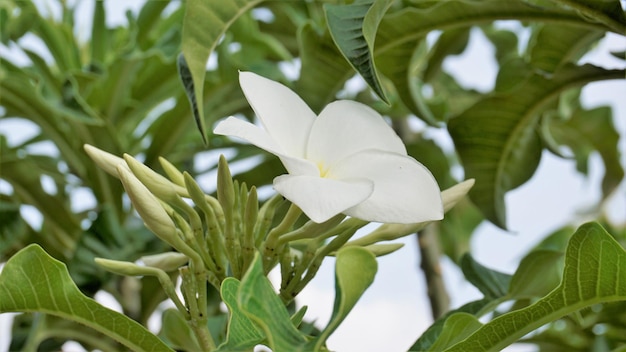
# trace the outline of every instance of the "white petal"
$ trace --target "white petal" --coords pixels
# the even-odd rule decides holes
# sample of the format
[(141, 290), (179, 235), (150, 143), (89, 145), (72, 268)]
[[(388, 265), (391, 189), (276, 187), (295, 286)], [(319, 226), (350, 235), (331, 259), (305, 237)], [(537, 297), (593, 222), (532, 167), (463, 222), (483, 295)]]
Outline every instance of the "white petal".
[(299, 96), (286, 86), (250, 72), (240, 72), (240, 85), (248, 101), (268, 133), (283, 149), (290, 156), (302, 158), (304, 157), (310, 130), (316, 115)]
[(372, 194), (373, 188), (373, 184), (369, 181), (361, 179), (357, 179), (348, 181), (341, 181), (310, 176), (301, 176), (284, 175), (274, 178), (274, 187), (276, 191), (295, 204), (313, 221), (319, 223), (323, 222), (338, 214), (342, 213), (347, 209), (356, 205), (368, 198)]
[(334, 163), (350, 155), (365, 149), (377, 149), (406, 155), (406, 149), (401, 140), (393, 130), (376, 111), (361, 103), (350, 101), (336, 101), (326, 106), (315, 121), (312, 128), (307, 148), (307, 159), (321, 164), (326, 168), (332, 167)]
[(213, 132), (217, 134), (240, 138), (256, 146), (280, 157), (283, 164), (291, 174), (296, 174), (319, 175), (319, 170), (316, 165), (306, 160), (289, 156), (283, 150), (266, 131), (259, 127), (246, 121), (234, 117), (230, 117), (225, 120), (219, 122)]
[(443, 208), (440, 190), (436, 181), (428, 169), (411, 157), (378, 150), (367, 150), (348, 157), (340, 162), (329, 171), (329, 176), (338, 179), (343, 179), (357, 177), (366, 178), (374, 182), (374, 192), (367, 200), (345, 211), (346, 214), (364, 220), (391, 223), (414, 223), (433, 220), (439, 220), (443, 218)]

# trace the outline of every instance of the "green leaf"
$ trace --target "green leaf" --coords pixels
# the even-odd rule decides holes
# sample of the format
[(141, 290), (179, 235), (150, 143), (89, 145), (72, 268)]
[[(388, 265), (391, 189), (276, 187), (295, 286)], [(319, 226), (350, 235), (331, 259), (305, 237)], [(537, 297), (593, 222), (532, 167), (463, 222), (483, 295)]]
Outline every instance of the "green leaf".
[[(626, 251), (598, 223), (587, 223), (579, 228), (570, 240), (565, 256), (565, 264), (562, 282), (555, 290), (529, 307), (504, 314), (485, 324), (464, 340), (447, 349), (446, 352), (459, 351), (498, 351), (519, 339), (526, 334), (549, 322), (588, 306), (600, 303), (626, 300)], [(537, 280), (543, 279), (537, 276)]]
[(191, 351), (200, 351), (201, 349), (195, 335), (187, 322), (178, 310), (171, 308), (164, 311), (162, 315), (162, 319), (161, 334), (172, 346), (178, 350)]
[(614, 32), (623, 35), (626, 31), (626, 16), (619, 0), (604, 0), (600, 1), (596, 0), (552, 0), (555, 2), (567, 7), (575, 9), (582, 16), (586, 18), (590, 21), (603, 23)]
[(342, 54), (373, 90), (383, 101), (388, 102), (379, 80), (373, 56), (375, 35), (379, 24), (383, 16), (391, 4), (391, 0), (361, 0), (348, 5), (324, 4), (328, 27), (332, 37)]
[(613, 122), (612, 111), (610, 107), (599, 107), (588, 110), (580, 108), (575, 110), (569, 119), (549, 119), (546, 123), (552, 138), (561, 145), (566, 146), (573, 152), (578, 171), (586, 175), (588, 174), (588, 160), (592, 153), (598, 151), (605, 165), (605, 172), (602, 184), (603, 197), (608, 197), (621, 182), (624, 176), (624, 171), (620, 162), (619, 135)]
[(527, 48), (531, 65), (540, 69), (546, 72), (552, 73), (556, 71), (563, 65), (567, 63), (574, 63), (584, 54), (589, 50), (590, 46), (604, 35), (603, 31), (572, 25), (540, 24), (535, 27)]
[(624, 70), (606, 70), (591, 65), (577, 66), (566, 65), (551, 78), (533, 73), (524, 84), (506, 93), (486, 97), (450, 121), (448, 127), (466, 171), (466, 178), (476, 178), (476, 183), (470, 192), (470, 197), (483, 213), (487, 219), (502, 228), (506, 228), (506, 210), (504, 202), (504, 196), (506, 192), (517, 187), (527, 181), (534, 172), (540, 160), (542, 147), (537, 131), (540, 113), (564, 91), (570, 88), (584, 85), (590, 82), (607, 79), (617, 79), (624, 76)]
[[(182, 54), (187, 64), (193, 86), (192, 95), (188, 95), (190, 102), (203, 101), (204, 92), (203, 91), (206, 68), (206, 64), (210, 54), (215, 48), (221, 37), (235, 20), (244, 13), (263, 0), (224, 0), (220, 1), (188, 0), (186, 4), (182, 36)], [(206, 129), (204, 119), (204, 110), (202, 104), (197, 104), (197, 108), (193, 110), (198, 127), (206, 144)]]
[(39, 246), (33, 244), (23, 249), (8, 261), (0, 274), (0, 313), (11, 312), (40, 312), (54, 315), (86, 325), (114, 339), (135, 351), (172, 351), (169, 347), (145, 328), (126, 316), (104, 307), (92, 299), (83, 295), (72, 281), (64, 265), (44, 252)]
[(306, 340), (301, 332), (298, 331), (291, 321), (289, 314), (281, 300), (275, 292), (271, 284), (264, 274), (261, 257), (257, 252), (250, 268), (242, 279), (238, 294), (240, 308), (244, 311), (246, 315), (260, 327), (264, 331), (268, 346), (275, 352), (292, 351), (305, 351)]
[(508, 290), (510, 297), (517, 299), (542, 297), (557, 287), (561, 279), (563, 268), (563, 252), (544, 250), (538, 250), (531, 252), (522, 259), (515, 273), (511, 278), (510, 285)]
[(450, 318), (458, 314), (463, 314), (461, 315), (469, 314), (477, 316), (480, 316), (482, 311), (494, 305), (492, 299), (484, 298), (480, 300), (470, 302), (458, 308), (447, 313), (443, 316), (435, 321), (418, 339), (409, 350), (417, 352), (428, 351), (432, 350), (431, 347), (438, 339), (444, 329), (446, 321)]
[(313, 22), (306, 22), (298, 31), (298, 42), (302, 65), (299, 78), (296, 82), (296, 89), (299, 94), (315, 112), (319, 113), (325, 105), (334, 100), (336, 94), (344, 85), (353, 73), (348, 62), (340, 57), (341, 55), (328, 33), (320, 34), (316, 31)]
[(334, 304), (333, 311), (330, 321), (317, 339), (315, 345), (315, 350), (319, 350), (330, 336), (346, 317), (365, 291), (373, 282), (377, 269), (377, 262), (374, 255), (366, 249), (354, 246), (341, 248), (336, 255), (335, 280), (335, 290), (336, 294)]
[(238, 294), (241, 283), (235, 278), (229, 277), (224, 280), (220, 289), (222, 298), (227, 307), (230, 314), (226, 339), (223, 344), (219, 345), (218, 351), (223, 351), (244, 350), (251, 349), (265, 339), (265, 334), (254, 322), (247, 317), (238, 301)]
[(466, 313), (460, 312), (451, 315), (448, 319), (446, 319), (441, 332), (433, 344), (429, 347), (429, 351), (441, 351), (447, 347), (461, 341), (470, 335), (482, 326), (482, 325), (474, 315)]
[(469, 253), (461, 257), (460, 265), (466, 279), (479, 289), (485, 296), (485, 298), (492, 299), (498, 298), (506, 295), (511, 278), (511, 276), (488, 268), (475, 261)]
[(451, 210), (447, 212), (443, 220), (437, 225), (439, 229), (439, 233), (438, 237), (443, 251), (446, 255), (456, 263), (459, 263), (462, 255), (470, 250), (470, 239), (475, 230), (484, 219), (479, 210), (466, 198), (454, 206)]

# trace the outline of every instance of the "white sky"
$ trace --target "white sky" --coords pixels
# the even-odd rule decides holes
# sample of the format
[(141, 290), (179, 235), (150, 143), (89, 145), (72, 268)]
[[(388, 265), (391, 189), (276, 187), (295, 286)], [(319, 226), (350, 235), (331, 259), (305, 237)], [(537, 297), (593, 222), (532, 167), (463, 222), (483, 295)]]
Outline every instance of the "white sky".
[[(586, 179), (575, 171), (575, 163), (557, 158), (546, 152), (536, 173), (529, 182), (506, 196), (510, 233), (505, 232), (487, 223), (480, 226), (472, 241), (472, 252), (475, 258), (484, 265), (509, 273), (513, 272), (522, 256), (548, 233), (578, 218), (582, 221), (594, 218), (583, 213), (598, 200), (603, 167), (600, 157), (595, 154), (590, 163), (591, 177)], [(405, 351), (432, 322), (425, 292), (426, 288), (419, 268), (419, 260), (415, 237), (400, 240), (406, 245), (402, 250), (379, 259), (379, 270), (375, 281), (344, 322), (328, 341), (330, 349), (342, 352), (359, 351)], [(496, 72), (490, 45), (477, 29), (472, 34), (469, 48), (463, 56), (446, 59), (443, 68), (455, 75), (462, 84), (486, 91), (493, 87)], [(614, 108), (615, 122), (621, 135), (622, 166), (626, 164), (626, 81), (610, 81), (591, 84), (583, 90), (583, 102), (587, 107), (609, 104)], [(299, 297), (298, 302), (309, 306), (307, 319), (316, 319), (319, 326), (325, 326), (331, 315), (334, 297), (334, 260), (325, 261), (317, 276)], [(480, 293), (463, 279), (462, 275), (453, 263), (443, 260), (444, 277), (451, 296), (453, 308), (480, 297)], [(625, 67), (624, 63), (608, 55), (609, 50), (625, 50), (626, 39), (610, 33), (597, 49), (582, 60), (610, 68)], [(106, 1), (110, 24), (125, 24), (124, 9), (130, 8), (135, 11), (142, 6), (143, 0), (127, 1)], [(606, 210), (615, 222), (626, 222), (626, 185), (622, 182), (620, 190), (615, 194)], [(80, 32), (88, 32), (92, 2), (84, 1), (80, 3), (80, 15), (77, 20)], [(8, 348), (8, 340), (1, 338), (8, 335), (10, 315), (0, 315), (0, 351)], [(0, 133), (14, 137), (19, 131), (0, 122)], [(67, 345), (65, 351), (76, 351), (77, 345)], [(528, 347), (514, 347), (510, 350), (527, 351)], [(31, 47), (38, 44), (24, 42), (23, 45)], [(38, 4), (50, 3), (44, 0), (37, 0)], [(447, 144), (446, 138), (435, 137)], [(434, 136), (442, 135), (435, 131)]]

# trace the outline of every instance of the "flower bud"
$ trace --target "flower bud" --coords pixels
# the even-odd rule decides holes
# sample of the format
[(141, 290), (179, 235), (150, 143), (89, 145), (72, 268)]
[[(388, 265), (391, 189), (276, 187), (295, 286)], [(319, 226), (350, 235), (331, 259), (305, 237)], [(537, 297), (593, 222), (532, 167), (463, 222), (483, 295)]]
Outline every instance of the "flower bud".
[(126, 166), (125, 160), (121, 158), (97, 148), (88, 144), (84, 144), (83, 147), (85, 151), (88, 155), (96, 164), (100, 168), (107, 173), (117, 178), (119, 178), (117, 170), (117, 165), (122, 165)]
[(157, 276), (157, 269), (138, 265), (134, 263), (123, 261), (112, 260), (101, 258), (94, 258), (96, 264), (108, 271), (116, 274), (130, 276)]
[(227, 162), (224, 156), (220, 155), (218, 166), (217, 186), (217, 190), (218, 200), (222, 206), (225, 212), (232, 209), (236, 201), (235, 196), (234, 184), (232, 178)]
[(140, 257), (141, 259), (146, 266), (160, 269), (166, 272), (169, 272), (177, 270), (180, 267), (188, 263), (189, 259), (186, 255), (176, 252), (168, 252), (164, 253)]
[(398, 250), (404, 246), (404, 244), (402, 243), (387, 243), (383, 244), (375, 244), (364, 247), (366, 249), (373, 253), (376, 257), (383, 256), (394, 252)]
[(444, 208), (444, 212), (448, 211), (452, 208), (463, 198), (464, 198), (473, 186), (476, 180), (473, 179), (468, 179), (453, 186), (441, 192), (442, 200)]
[(174, 184), (166, 178), (151, 169), (128, 154), (124, 154), (124, 159), (128, 165), (128, 166), (137, 179), (138, 179), (156, 196), (161, 199), (168, 202), (175, 201), (177, 195), (181, 194), (188, 197), (187, 189)]
[(173, 183), (182, 187), (185, 185), (184, 180), (183, 174), (171, 163), (166, 159), (162, 157), (158, 157), (161, 166), (169, 178)]
[(146, 226), (161, 239), (170, 245), (174, 246), (177, 233), (174, 223), (167, 213), (161, 205), (159, 200), (128, 170), (120, 164), (117, 169), (124, 188), (128, 194), (133, 205), (143, 220)]

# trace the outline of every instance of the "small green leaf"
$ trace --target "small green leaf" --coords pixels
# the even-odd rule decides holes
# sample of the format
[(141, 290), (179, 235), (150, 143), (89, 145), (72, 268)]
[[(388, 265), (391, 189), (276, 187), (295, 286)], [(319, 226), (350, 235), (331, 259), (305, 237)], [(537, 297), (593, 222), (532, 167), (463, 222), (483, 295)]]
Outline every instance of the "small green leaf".
[(467, 280), (475, 286), (484, 294), (486, 298), (494, 299), (506, 295), (511, 277), (511, 276), (488, 268), (475, 261), (470, 254), (466, 254), (461, 258), (460, 265), (463, 272)]
[(201, 349), (195, 335), (187, 322), (178, 310), (172, 308), (164, 311), (162, 315), (162, 320), (161, 335), (172, 344), (172, 346), (178, 350), (193, 351), (200, 351)]
[[(221, 37), (235, 20), (244, 13), (263, 0), (224, 0), (218, 1), (190, 0), (185, 3), (185, 14), (183, 23), (182, 42), (182, 53), (192, 80), (193, 95), (189, 95), (189, 101), (202, 102), (204, 94), (203, 90), (207, 62), (211, 52), (213, 52)], [(199, 103), (193, 111), (199, 129), (206, 144), (206, 137), (203, 104)]]
[(481, 327), (482, 325), (474, 315), (460, 312), (451, 315), (448, 319), (446, 319), (441, 333), (433, 344), (429, 347), (429, 351), (441, 351), (447, 347), (461, 341)]
[(551, 136), (557, 143), (569, 147), (574, 154), (578, 171), (584, 174), (588, 174), (588, 161), (591, 154), (598, 151), (605, 165), (605, 173), (602, 183), (602, 189), (604, 197), (608, 197), (621, 182), (624, 176), (624, 170), (620, 164), (619, 134), (613, 122), (613, 116), (611, 108), (605, 106), (587, 110), (580, 108), (573, 112), (572, 116), (566, 120), (550, 119), (547, 123)]
[(563, 253), (555, 251), (545, 250), (538, 250), (530, 253), (522, 259), (517, 270), (511, 279), (509, 290), (509, 294), (513, 299), (542, 297), (557, 287), (561, 279), (563, 263)]
[[(548, 295), (528, 307), (502, 315), (484, 325), (464, 340), (446, 350), (448, 352), (459, 351), (498, 351), (519, 339), (526, 334), (549, 322), (588, 306), (600, 303), (626, 300), (626, 252), (614, 238), (610, 235), (597, 223), (587, 223), (579, 228), (570, 240), (565, 256), (565, 265), (562, 283)], [(543, 280), (540, 276), (536, 280)]]
[(373, 282), (377, 269), (377, 262), (374, 255), (366, 249), (354, 246), (341, 248), (336, 255), (335, 279), (336, 293), (332, 315), (330, 321), (315, 342), (315, 350), (319, 350), (330, 336), (346, 317), (365, 291)]
[(92, 299), (83, 295), (72, 281), (64, 265), (44, 252), (39, 246), (33, 244), (23, 249), (8, 261), (0, 274), (0, 313), (9, 312), (40, 312), (54, 315), (86, 325), (116, 340), (134, 351), (172, 351), (169, 347), (145, 328), (131, 319), (101, 305)]
[(476, 316), (480, 316), (480, 313), (489, 308), (494, 306), (494, 300), (486, 298), (479, 300), (470, 302), (454, 310), (447, 313), (443, 316), (435, 321), (418, 339), (409, 350), (417, 352), (428, 351), (432, 350), (431, 347), (438, 339), (444, 329), (446, 321), (450, 318), (458, 314), (463, 314), (461, 315), (470, 314)]
[(264, 274), (261, 257), (257, 252), (249, 270), (242, 279), (238, 294), (240, 308), (244, 311), (246, 315), (260, 327), (265, 333), (267, 344), (274, 352), (301, 351), (305, 351), (306, 340), (302, 333), (298, 331), (291, 321), (289, 314), (281, 300), (275, 292), (271, 284)]
[(328, 26), (333, 39), (343, 55), (374, 91), (383, 101), (388, 102), (378, 78), (373, 56), (375, 36), (379, 24), (392, 1), (388, 0), (361, 0), (348, 5), (336, 5), (328, 4), (324, 5)]
[(226, 339), (223, 344), (219, 345), (218, 351), (223, 351), (244, 350), (251, 349), (265, 339), (265, 333), (256, 324), (247, 317), (238, 302), (237, 297), (241, 283), (235, 278), (229, 277), (224, 280), (220, 289), (222, 298), (228, 309), (230, 315), (229, 320)]

